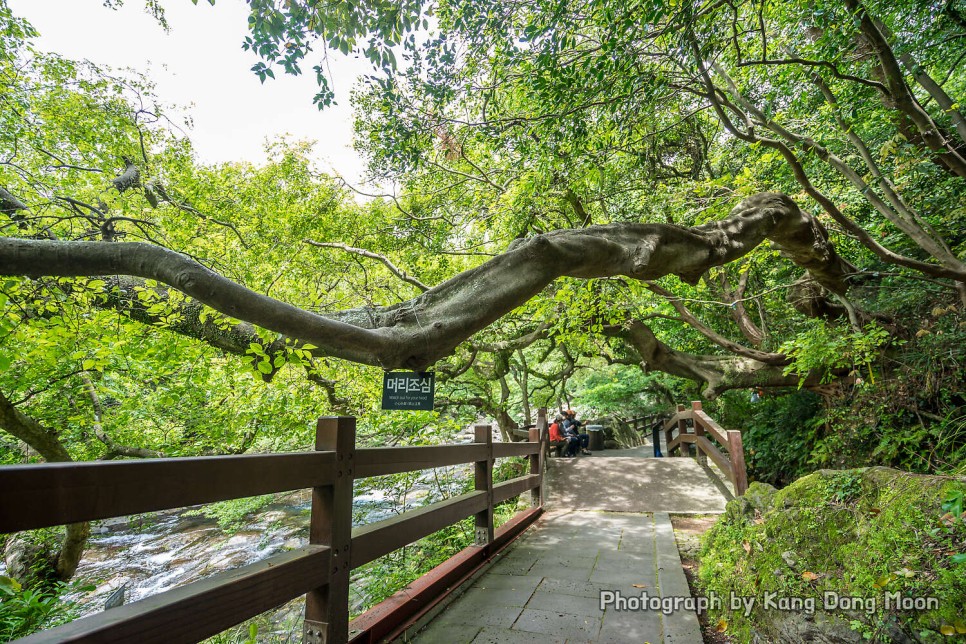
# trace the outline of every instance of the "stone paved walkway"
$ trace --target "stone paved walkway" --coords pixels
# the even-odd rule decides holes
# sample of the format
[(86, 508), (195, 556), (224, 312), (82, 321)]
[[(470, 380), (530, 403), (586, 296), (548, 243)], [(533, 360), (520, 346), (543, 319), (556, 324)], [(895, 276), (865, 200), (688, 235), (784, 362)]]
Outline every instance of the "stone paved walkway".
[(659, 609), (619, 610), (612, 604), (601, 607), (602, 599), (619, 593), (624, 599), (689, 597), (689, 590), (682, 569), (668, 513), (624, 513), (578, 510), (548, 512), (459, 597), (432, 621), (414, 640), (422, 644), (473, 642), (479, 644), (610, 642), (624, 644), (700, 644), (702, 640), (695, 612), (683, 608), (666, 615)]
[(600, 510), (620, 512), (719, 513), (724, 511), (726, 500), (720, 489), (712, 481), (707, 470), (694, 459), (685, 457), (652, 458), (622, 455), (641, 451), (637, 450), (605, 450), (589, 456), (549, 459), (547, 469), (548, 487), (547, 507), (554, 510)]

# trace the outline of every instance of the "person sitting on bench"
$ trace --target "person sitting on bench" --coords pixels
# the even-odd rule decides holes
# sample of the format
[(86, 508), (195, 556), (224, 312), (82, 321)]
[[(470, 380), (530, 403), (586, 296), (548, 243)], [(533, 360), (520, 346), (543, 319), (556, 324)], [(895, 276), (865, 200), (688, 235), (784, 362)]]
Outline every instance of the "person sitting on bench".
[(575, 437), (565, 436), (562, 431), (563, 416), (557, 415), (548, 429), (549, 437), (549, 443), (551, 447), (558, 450), (558, 454), (566, 456), (573, 456), (576, 449), (575, 444), (580, 440)]
[(579, 432), (582, 422), (576, 419), (576, 413), (573, 409), (565, 411), (565, 418), (563, 422), (564, 434), (574, 439), (569, 446), (571, 452), (570, 456), (576, 456), (579, 448), (582, 454), (590, 455), (592, 453), (588, 450), (589, 442), (589, 434)]

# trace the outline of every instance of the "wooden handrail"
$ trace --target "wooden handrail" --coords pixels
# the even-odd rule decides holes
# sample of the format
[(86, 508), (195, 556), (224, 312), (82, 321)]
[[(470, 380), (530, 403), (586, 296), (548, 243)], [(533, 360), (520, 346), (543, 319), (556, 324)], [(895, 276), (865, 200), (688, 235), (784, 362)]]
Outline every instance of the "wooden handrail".
[(494, 505), (504, 502), (509, 499), (517, 496), (536, 487), (541, 483), (541, 475), (531, 474), (511, 479), (493, 486), (493, 501)]
[(722, 428), (702, 410), (698, 409), (693, 412), (692, 419), (698, 419), (704, 430), (712, 434), (712, 435), (719, 444), (723, 445), (727, 445), (727, 439), (725, 435), (725, 430)]
[(5, 533), (189, 506), (199, 504), (330, 484), (334, 474), (335, 453), (331, 452), (156, 459), (139, 461), (56, 463), (0, 466), (0, 533)]
[(356, 450), (355, 456), (356, 464), (354, 477), (358, 478), (378, 476), (474, 462), (486, 458), (487, 450), (486, 446), (478, 444), (453, 444), (436, 446), (414, 447), (365, 448)]
[(388, 519), (354, 529), (352, 534), (351, 567), (355, 569), (380, 557), (487, 508), (486, 492), (476, 491), (448, 499), (444, 501), (412, 510)]
[[(195, 642), (237, 624), (239, 612), (257, 615), (307, 592), (327, 577), (331, 558), (329, 549), (321, 546), (307, 546), (276, 555), (243, 567), (219, 573), (202, 580), (45, 631), (16, 641), (20, 644), (33, 644), (82, 640), (102, 642), (129, 642), (166, 644), (174, 642)], [(191, 614), (204, 616), (199, 620), (184, 619)]]
[[(474, 444), (409, 447), (355, 449), (355, 418), (342, 417), (319, 419), (315, 452), (111, 462), (59, 463), (0, 467), (0, 534), (305, 488), (313, 488), (309, 545), (93, 616), (29, 636), (24, 642), (63, 642), (94, 638), (98, 641), (193, 642), (215, 634), (305, 593), (306, 599), (304, 642), (348, 642), (348, 581), (351, 570), (472, 515), (477, 515), (477, 546), (488, 551), (494, 540), (493, 506), (531, 489), (537, 509), (542, 507), (543, 462), (546, 446), (539, 429), (531, 430), (529, 443), (492, 444), (489, 425), (478, 425)], [(352, 483), (354, 479), (475, 462), (478, 490), (408, 512), (387, 520), (352, 529)], [(528, 457), (530, 473), (493, 486), (492, 469), (495, 458)], [(546, 425), (546, 411), (540, 410), (537, 427)]]
[[(726, 430), (703, 411), (701, 402), (693, 401), (691, 409), (687, 409), (682, 405), (678, 405), (675, 414), (663, 424), (668, 455), (672, 456), (675, 451), (681, 456), (687, 455), (682, 446), (695, 444), (696, 450), (695, 455), (702, 463), (709, 457), (716, 464), (732, 483), (736, 496), (742, 496), (748, 488), (747, 474), (741, 432), (736, 430)], [(687, 425), (690, 420), (694, 431), (689, 433)]]

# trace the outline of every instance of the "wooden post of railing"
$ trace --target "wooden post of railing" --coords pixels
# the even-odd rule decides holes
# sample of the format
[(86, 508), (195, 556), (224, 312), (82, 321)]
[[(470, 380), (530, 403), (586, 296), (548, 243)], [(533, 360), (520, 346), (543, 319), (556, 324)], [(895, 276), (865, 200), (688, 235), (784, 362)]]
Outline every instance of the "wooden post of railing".
[(748, 488), (746, 465), (744, 457), (741, 432), (737, 430), (727, 430), (728, 449), (734, 476), (735, 496), (742, 496)]
[(350, 552), (352, 519), (353, 480), (356, 420), (351, 417), (325, 417), (318, 420), (315, 447), (316, 451), (336, 451), (336, 478), (332, 485), (313, 488), (309, 540), (310, 544), (322, 544), (331, 547), (330, 575), (325, 584), (307, 593), (303, 634), (303, 644), (336, 644), (348, 641)]
[[(537, 412), (536, 427), (530, 430), (529, 441), (541, 443), (538, 453), (529, 455), (530, 474), (543, 475), (545, 464), (545, 459), (547, 454), (549, 435), (549, 427), (546, 408), (540, 407)], [(544, 502), (544, 490), (542, 484), (531, 491), (531, 499), (534, 506), (543, 506)]]
[[(696, 453), (695, 452), (696, 459), (700, 465), (705, 466), (707, 465), (707, 456), (701, 447), (701, 445), (697, 440), (698, 437), (705, 436), (705, 429), (697, 415), (694, 415), (692, 420), (694, 428), (694, 432), (696, 437), (695, 447)], [(699, 401), (692, 401), (692, 411), (702, 411), (702, 403)]]
[(488, 424), (479, 424), (474, 426), (474, 442), (487, 445), (487, 455), (486, 460), (475, 462), (475, 490), (487, 492), (487, 508), (475, 515), (475, 546), (485, 546), (493, 542), (494, 534), (493, 483), (492, 473), (494, 463), (492, 441), (492, 426)]
[[(687, 433), (686, 422), (683, 418), (677, 421), (678, 437), (682, 436)], [(687, 456), (687, 444), (679, 440), (678, 449), (678, 456)], [(673, 431), (669, 429), (666, 433), (666, 440), (669, 445), (672, 439), (671, 433)], [(676, 411), (679, 413), (685, 411), (685, 406), (680, 404), (676, 406)]]

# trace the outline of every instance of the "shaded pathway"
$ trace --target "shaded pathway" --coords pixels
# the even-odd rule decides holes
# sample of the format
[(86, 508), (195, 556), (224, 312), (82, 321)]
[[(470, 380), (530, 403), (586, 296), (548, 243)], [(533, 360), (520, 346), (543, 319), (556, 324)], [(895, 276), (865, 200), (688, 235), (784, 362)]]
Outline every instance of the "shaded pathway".
[[(684, 598), (690, 598), (668, 513), (715, 513), (723, 510), (725, 498), (709, 480), (706, 471), (690, 458), (658, 459), (616, 455), (622, 452), (609, 450), (597, 456), (554, 460), (548, 463), (549, 491), (548, 512), (509, 548), (495, 558), (495, 563), (411, 640), (422, 644), (470, 642), (477, 644), (610, 642), (624, 644), (700, 644), (702, 639), (696, 614)], [(618, 610), (614, 600), (617, 593), (627, 601), (650, 600), (645, 608)]]
[(724, 511), (726, 500), (719, 489), (708, 476), (708, 471), (694, 459), (685, 457), (663, 458), (627, 457), (614, 455), (638, 450), (607, 450), (588, 457), (549, 459), (547, 472), (549, 496), (548, 509), (599, 510), (627, 512), (713, 513)]

